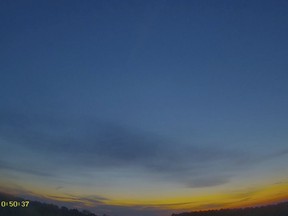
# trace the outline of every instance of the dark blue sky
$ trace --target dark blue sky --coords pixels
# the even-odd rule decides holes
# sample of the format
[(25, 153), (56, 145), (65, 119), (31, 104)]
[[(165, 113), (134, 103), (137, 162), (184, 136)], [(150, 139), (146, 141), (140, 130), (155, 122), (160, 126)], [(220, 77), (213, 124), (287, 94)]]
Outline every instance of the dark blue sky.
[[(176, 183), (191, 188), (208, 187), (228, 184), (227, 188), (235, 188), (239, 182), (248, 187), (250, 172), (259, 171), (249, 182), (259, 182), (262, 178), (282, 180), (288, 177), (281, 174), (287, 161), (283, 157), (287, 155), (288, 65), (288, 26), (287, 1), (97, 1), (6, 1), (0, 1), (0, 93), (0, 144), (3, 150), (0, 154), (0, 169), (8, 176), (6, 181), (12, 181), (14, 175), (40, 184), (44, 181), (32, 176), (53, 176), (53, 180), (45, 179), (45, 185), (66, 188), (67, 179), (75, 179), (74, 186), (68, 187), (66, 192), (75, 187), (80, 194), (79, 184), (103, 188), (92, 192), (112, 200), (143, 200), (135, 195), (141, 193), (151, 185), (157, 186), (159, 181)], [(102, 178), (104, 182), (111, 182), (116, 192), (111, 192), (105, 184), (93, 185), (88, 178), (77, 172), (69, 173), (75, 167)], [(151, 182), (138, 188), (141, 180), (122, 173), (124, 168), (130, 175), (149, 176)], [(135, 194), (122, 195), (134, 185), (139, 189)], [(153, 196), (146, 190), (144, 197), (148, 198)], [(55, 170), (55, 162), (63, 164)], [(87, 196), (85, 189), (81, 196)], [(21, 187), (28, 189), (28, 184)]]

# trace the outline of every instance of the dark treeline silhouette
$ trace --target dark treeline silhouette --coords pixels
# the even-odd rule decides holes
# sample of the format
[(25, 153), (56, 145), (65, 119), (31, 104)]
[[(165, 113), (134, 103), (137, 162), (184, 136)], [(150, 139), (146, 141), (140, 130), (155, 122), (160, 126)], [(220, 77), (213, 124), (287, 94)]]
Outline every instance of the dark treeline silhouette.
[(188, 212), (176, 214), (172, 214), (172, 216), (288, 216), (288, 202), (283, 202), (285, 203), (280, 203), (278, 204), (265, 206), (257, 207), (253, 207), (234, 209), (228, 209), (212, 210), (202, 211)]
[[(27, 207), (4, 207), (0, 206), (0, 216), (98, 216), (86, 210), (78, 211), (80, 210), (74, 209), (69, 209), (66, 207), (58, 207), (57, 205), (38, 202), (39, 201), (30, 201), (29, 206)], [(0, 203), (1, 205), (1, 201), (20, 201), (24, 200), (24, 199), (0, 193)]]

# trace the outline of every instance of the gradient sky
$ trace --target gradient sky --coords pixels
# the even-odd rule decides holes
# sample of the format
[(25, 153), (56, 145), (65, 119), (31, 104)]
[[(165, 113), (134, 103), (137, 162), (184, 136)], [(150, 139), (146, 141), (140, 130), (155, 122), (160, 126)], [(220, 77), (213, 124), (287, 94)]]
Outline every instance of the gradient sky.
[(0, 163), (0, 190), (25, 197), (68, 206), (90, 209), (96, 213), (104, 213), (114, 216), (164, 216), (176, 212), (204, 209), (240, 207), (288, 200), (288, 84), (288, 2), (283, 0), (273, 1), (199, 1), (172, 1), (166, 0), (146, 1), (28, 1), (1, 0), (0, 5)]

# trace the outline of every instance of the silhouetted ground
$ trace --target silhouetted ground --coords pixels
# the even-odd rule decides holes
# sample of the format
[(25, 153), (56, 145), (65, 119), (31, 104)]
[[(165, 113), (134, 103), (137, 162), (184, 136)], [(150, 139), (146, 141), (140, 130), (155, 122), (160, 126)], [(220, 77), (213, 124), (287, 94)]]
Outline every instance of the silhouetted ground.
[(285, 203), (281, 203), (274, 205), (265, 206), (259, 207), (252, 207), (240, 209), (227, 209), (215, 210), (201, 211), (189, 212), (177, 214), (172, 214), (172, 216), (288, 216), (288, 202), (283, 202)]
[(69, 209), (65, 207), (59, 207), (56, 205), (43, 203), (35, 201), (30, 201), (29, 206), (27, 207), (3, 207), (1, 203), (1, 202), (6, 201), (20, 201), (20, 203), (23, 199), (5, 194), (0, 193), (0, 216), (98, 216), (86, 210), (80, 211), (76, 209)]

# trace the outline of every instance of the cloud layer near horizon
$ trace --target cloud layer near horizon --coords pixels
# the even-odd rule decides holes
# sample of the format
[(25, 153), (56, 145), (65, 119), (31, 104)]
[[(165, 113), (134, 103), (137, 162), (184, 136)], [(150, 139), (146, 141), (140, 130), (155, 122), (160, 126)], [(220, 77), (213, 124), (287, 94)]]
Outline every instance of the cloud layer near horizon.
[[(9, 160), (0, 161), (0, 169), (12, 170), (30, 174), (46, 176), (56, 176), (61, 173), (72, 167), (84, 168), (91, 167), (94, 171), (112, 168), (113, 169), (120, 169), (125, 168), (140, 169), (149, 175), (160, 176), (163, 180), (181, 182), (188, 187), (209, 187), (224, 184), (234, 175), (233, 171), (235, 168), (240, 169), (261, 162), (264, 156), (258, 155), (250, 155), (246, 152), (213, 146), (205, 147), (200, 144), (194, 143), (182, 143), (172, 139), (149, 132), (144, 132), (138, 129), (126, 127), (114, 123), (91, 119), (56, 118), (55, 116), (19, 115), (12, 113), (7, 113), (1, 112), (0, 134), (1, 138), (10, 145), (30, 151), (24, 164), (18, 163), (13, 158), (21, 157), (17, 151), (13, 152), (3, 151), (3, 153), (9, 155)], [(44, 155), (46, 154), (50, 155), (50, 159), (38, 163), (36, 155)], [(281, 155), (285, 155), (287, 152), (283, 150), (275, 155), (265, 155), (265, 160)], [(57, 163), (61, 163), (61, 167), (54, 169)], [(27, 163), (32, 165), (30, 168), (25, 167)]]
[[(2, 113), (1, 117), (3, 120), (0, 125), (2, 139), (11, 144), (22, 148), (30, 150), (36, 154), (48, 154), (52, 156), (51, 161), (46, 161), (46, 164), (52, 163), (58, 159), (66, 162), (61, 164), (61, 171), (65, 172), (66, 166), (84, 167), (93, 167), (97, 172), (97, 169), (110, 168), (139, 168), (146, 172), (160, 174), (173, 180), (182, 181), (190, 187), (199, 187), (212, 186), (225, 183), (228, 180), (227, 175), (215, 178), (210, 177), (219, 175), (216, 170), (212, 171), (220, 162), (223, 170), (227, 161), (234, 163), (239, 155), (239, 153), (217, 148), (207, 148), (191, 143), (185, 144), (151, 133), (125, 127), (116, 124), (88, 119), (84, 120), (66, 119), (51, 117), (43, 118), (43, 116), (30, 116)], [(47, 169), (46, 172), (39, 167), (34, 170), (21, 167), (21, 163), (13, 165), (7, 161), (2, 161), (0, 165), (1, 169), (9, 169), (21, 172), (31, 173), (37, 175), (55, 175), (52, 169)], [(31, 163), (35, 162), (31, 153), (30, 157)], [(10, 157), (17, 157), (17, 154), (10, 153)], [(203, 181), (201, 178), (209, 178)]]

